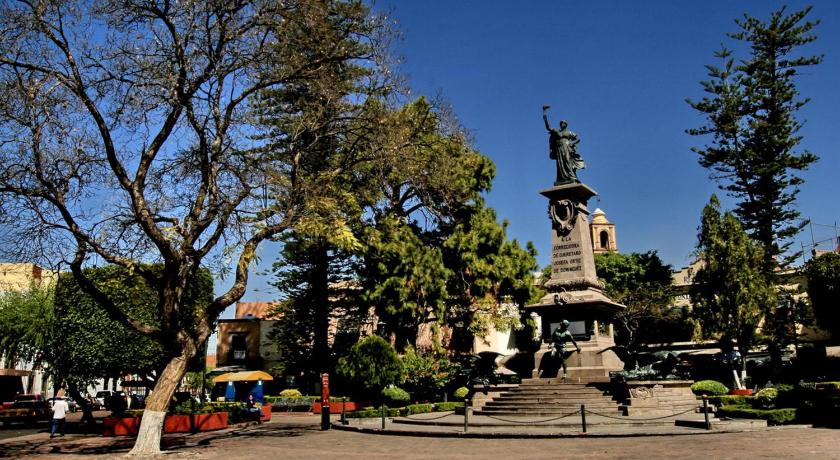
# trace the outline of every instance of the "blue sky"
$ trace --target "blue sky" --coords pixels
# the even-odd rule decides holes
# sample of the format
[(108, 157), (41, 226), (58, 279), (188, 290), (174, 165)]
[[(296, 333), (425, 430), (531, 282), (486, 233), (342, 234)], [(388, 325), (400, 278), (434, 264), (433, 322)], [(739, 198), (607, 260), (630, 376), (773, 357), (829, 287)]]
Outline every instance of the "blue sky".
[[(545, 198), (537, 193), (554, 181), (554, 163), (548, 158), (547, 137), (541, 118), (541, 105), (551, 105), (550, 120), (554, 126), (562, 116), (582, 139), (578, 149), (588, 166), (578, 177), (600, 194), (590, 202), (590, 211), (599, 206), (617, 226), (617, 241), (620, 252), (658, 251), (663, 260), (677, 268), (690, 262), (702, 207), (717, 189), (690, 149), (704, 142), (685, 133), (685, 129), (699, 126), (703, 120), (684, 100), (703, 96), (699, 81), (706, 78), (705, 64), (714, 63), (713, 53), (724, 43), (738, 51), (738, 45), (724, 35), (737, 29), (734, 20), (746, 13), (763, 18), (785, 3), (792, 12), (808, 4), (803, 2), (733, 1), (416, 1), (379, 0), (374, 8), (394, 20), (403, 37), (393, 47), (403, 61), (399, 69), (416, 95), (442, 95), (474, 138), (475, 146), (497, 164), (497, 177), (487, 200), (509, 224), (508, 237), (536, 243), (540, 265), (548, 264), (550, 237)], [(817, 153), (822, 159), (806, 173), (797, 204), (802, 216), (829, 226), (840, 220), (840, 155), (840, 2), (817, 1), (809, 18), (822, 20), (816, 30), (819, 40), (803, 49), (810, 54), (825, 54), (825, 60), (797, 80), (802, 95), (813, 99), (798, 115), (804, 123), (802, 147)], [(267, 300), (275, 298), (262, 277), (256, 277), (243, 300)], [(261, 252), (265, 266), (274, 260), (276, 247), (266, 246)], [(817, 240), (832, 236), (833, 229), (815, 226)], [(811, 234), (807, 229), (796, 242), (811, 243)]]

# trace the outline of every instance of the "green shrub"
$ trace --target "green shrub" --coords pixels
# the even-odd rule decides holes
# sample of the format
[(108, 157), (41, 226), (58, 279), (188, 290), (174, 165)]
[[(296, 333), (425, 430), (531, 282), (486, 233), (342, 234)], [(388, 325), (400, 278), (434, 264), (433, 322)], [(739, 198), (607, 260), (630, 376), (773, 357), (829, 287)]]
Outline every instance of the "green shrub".
[(736, 395), (721, 395), (717, 396), (712, 396), (708, 398), (710, 404), (712, 404), (718, 407), (727, 406), (740, 405), (747, 406), (751, 405), (752, 396)]
[(429, 403), (424, 403), (420, 404), (414, 404), (406, 406), (404, 415), (410, 415), (426, 413), (432, 412), (434, 408), (433, 404)]
[[(348, 418), (376, 418), (381, 417), (381, 409), (373, 407), (366, 407), (361, 410), (352, 412), (345, 413)], [(396, 417), (400, 416), (400, 409), (396, 408), (386, 408), (386, 417)]]
[(469, 388), (468, 388), (464, 386), (457, 388), (453, 393), (453, 398), (461, 400), (465, 399), (468, 395), (469, 393)]
[(463, 407), (465, 403), (456, 401), (454, 402), (438, 402), (434, 404), (435, 408), (435, 411), (443, 412), (452, 411), (459, 407)]
[(381, 337), (374, 335), (365, 338), (355, 344), (347, 355), (339, 359), (336, 369), (337, 373), (346, 379), (351, 386), (353, 396), (371, 400), (379, 395), (380, 389), (390, 385), (401, 384), (404, 378), (404, 370), (402, 362), (393, 347)]
[(295, 389), (283, 389), (279, 394), (280, 397), (289, 398), (301, 397), (303, 395), (302, 394), (299, 390)]
[(761, 409), (768, 409), (774, 407), (779, 393), (778, 389), (772, 387), (768, 387), (760, 390), (754, 395), (752, 401), (754, 407)]
[(445, 355), (427, 354), (421, 354), (415, 351), (413, 347), (408, 346), (402, 359), (405, 370), (405, 377), (404, 388), (411, 394), (415, 401), (434, 401), (457, 374), (458, 367), (449, 361)]
[(722, 415), (735, 418), (760, 419), (767, 420), (769, 425), (781, 425), (793, 423), (797, 420), (797, 408), (761, 409), (756, 409), (749, 406), (740, 406), (734, 405), (732, 406), (724, 406), (719, 409), (719, 414)]
[(691, 388), (695, 395), (701, 396), (704, 395), (724, 395), (728, 393), (729, 389), (723, 384), (714, 380), (703, 380), (694, 383)]
[(410, 397), (409, 393), (402, 389), (398, 387), (389, 387), (382, 390), (382, 396), (386, 405), (390, 407), (400, 407), (406, 405), (410, 401)]

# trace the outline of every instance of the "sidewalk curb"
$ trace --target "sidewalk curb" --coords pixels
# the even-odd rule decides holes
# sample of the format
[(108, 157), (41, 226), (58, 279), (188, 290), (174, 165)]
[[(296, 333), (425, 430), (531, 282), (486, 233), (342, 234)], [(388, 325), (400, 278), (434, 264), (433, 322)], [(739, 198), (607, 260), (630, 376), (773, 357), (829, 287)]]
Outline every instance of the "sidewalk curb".
[(747, 432), (772, 431), (801, 428), (814, 428), (810, 425), (789, 425), (747, 429), (726, 429), (689, 431), (685, 432), (638, 432), (594, 433), (572, 432), (542, 433), (521, 431), (517, 432), (511, 431), (489, 431), (479, 432), (447, 431), (397, 430), (383, 430), (379, 428), (372, 428), (357, 426), (344, 425), (333, 423), (332, 428), (343, 431), (348, 431), (374, 435), (451, 438), (500, 439), (542, 439), (565, 438), (616, 438), (688, 436), (726, 434)]

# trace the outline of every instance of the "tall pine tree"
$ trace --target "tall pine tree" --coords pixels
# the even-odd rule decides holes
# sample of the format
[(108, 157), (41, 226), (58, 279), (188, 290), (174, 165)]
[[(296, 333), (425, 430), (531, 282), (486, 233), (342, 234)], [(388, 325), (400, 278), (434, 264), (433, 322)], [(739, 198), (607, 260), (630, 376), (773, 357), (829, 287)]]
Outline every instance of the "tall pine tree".
[(702, 148), (695, 148), (701, 165), (712, 170), (712, 177), (720, 182), (720, 187), (737, 200), (735, 212), (747, 232), (763, 246), (762, 272), (770, 277), (778, 266), (787, 267), (799, 254), (788, 253), (794, 237), (805, 224), (793, 205), (803, 179), (798, 175), (818, 159), (816, 155), (799, 148), (802, 137), (798, 134), (802, 125), (795, 113), (809, 101), (800, 97), (795, 83), (801, 69), (821, 63), (822, 57), (802, 55), (799, 49), (817, 39), (812, 30), (819, 23), (804, 20), (812, 8), (808, 8), (788, 15), (784, 8), (772, 13), (768, 23), (745, 14), (743, 19), (736, 21), (741, 30), (728, 36), (749, 45), (749, 57), (736, 63), (732, 51), (724, 48), (715, 55), (722, 60), (722, 67), (708, 65), (710, 80), (700, 82), (709, 95), (698, 101), (687, 100), (689, 104), (706, 117), (706, 124), (699, 128), (686, 130), (691, 135), (712, 136), (711, 142)]

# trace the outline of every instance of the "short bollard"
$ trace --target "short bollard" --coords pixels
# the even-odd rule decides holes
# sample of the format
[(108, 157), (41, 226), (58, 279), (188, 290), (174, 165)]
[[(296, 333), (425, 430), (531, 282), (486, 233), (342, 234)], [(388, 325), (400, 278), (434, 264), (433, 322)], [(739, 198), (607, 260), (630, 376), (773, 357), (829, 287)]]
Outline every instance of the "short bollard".
[(466, 433), (468, 430), (469, 421), (470, 401), (468, 398), (465, 398), (464, 403), (464, 432)]
[(581, 408), (580, 409), (581, 415), (582, 433), (586, 433), (587, 431), (586, 416), (585, 404), (581, 404)]
[(347, 399), (346, 397), (342, 397), (342, 403), (341, 420), (341, 424), (344, 425), (348, 425), (348, 421), (346, 417), (346, 407)]
[(709, 418), (709, 411), (708, 400), (706, 395), (702, 395), (703, 405), (703, 409), (704, 413), (705, 425), (706, 430), (711, 430), (711, 426)]
[(322, 402), (321, 413), (321, 430), (326, 431), (330, 429), (330, 407), (328, 402)]
[(381, 429), (385, 431), (386, 417), (386, 407), (384, 403), (383, 403), (381, 407)]

